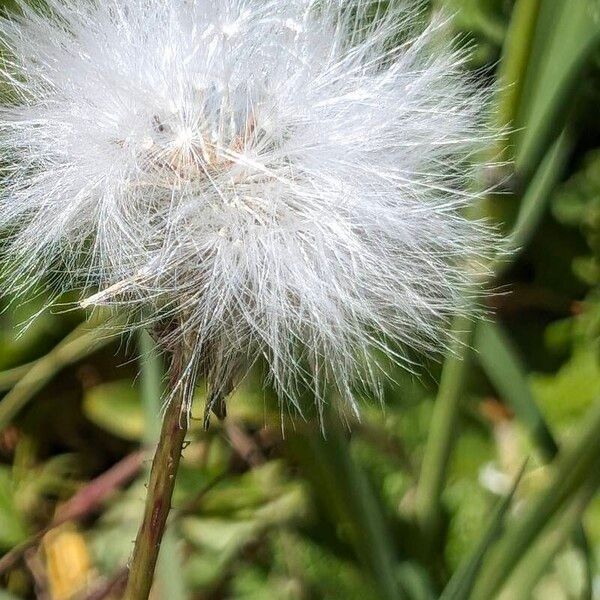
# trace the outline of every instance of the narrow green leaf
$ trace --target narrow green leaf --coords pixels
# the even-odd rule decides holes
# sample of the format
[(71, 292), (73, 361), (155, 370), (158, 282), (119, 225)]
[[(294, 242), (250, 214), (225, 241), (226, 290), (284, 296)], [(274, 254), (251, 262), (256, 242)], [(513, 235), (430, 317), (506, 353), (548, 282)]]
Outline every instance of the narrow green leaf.
[(577, 434), (570, 440), (570, 444), (561, 451), (553, 467), (550, 484), (532, 500), (522, 516), (510, 525), (482, 569), (473, 594), (473, 600), (488, 600), (494, 596), (512, 573), (521, 558), (536, 540), (549, 520), (557, 514), (571, 497), (578, 492), (593, 475), (597, 474), (600, 457), (600, 399), (591, 410)]
[(517, 477), (509, 494), (500, 500), (495, 510), (488, 527), (477, 547), (470, 558), (456, 572), (441, 595), (439, 600), (468, 600), (482, 564), (488, 551), (498, 538), (503, 530), (505, 518), (511, 505), (516, 491), (524, 473), (524, 466)]
[[(517, 416), (529, 431), (534, 441), (547, 461), (552, 460), (558, 451), (558, 446), (547, 424), (532, 395), (526, 376), (526, 371), (515, 348), (506, 334), (497, 323), (483, 321), (478, 324), (474, 341), (478, 359), (491, 382), (504, 399), (511, 405)], [(591, 582), (590, 548), (583, 527), (580, 523), (575, 532), (575, 540), (577, 545), (585, 555), (587, 562), (586, 582), (589, 589)]]
[(552, 458), (559, 449), (532, 395), (525, 375), (526, 371), (508, 337), (497, 323), (490, 321), (481, 321), (477, 324), (475, 340), (476, 355), (486, 374), (503, 399), (509, 403), (521, 421), (527, 428), (546, 458)]
[(96, 317), (92, 321), (83, 323), (77, 327), (46, 355), (34, 362), (24, 375), (18, 381), (11, 390), (0, 402), (0, 430), (7, 426), (10, 422), (46, 384), (50, 381), (65, 367), (75, 363), (110, 343), (114, 340), (101, 325), (103, 321), (101, 317)]
[(515, 145), (516, 149), (516, 170), (527, 180), (536, 170), (551, 144), (563, 128), (578, 91), (579, 84), (593, 52), (600, 44), (600, 11), (596, 0), (544, 0), (542, 4), (519, 117), (516, 123)]
[(580, 490), (570, 502), (565, 510), (547, 524), (542, 535), (535, 545), (531, 548), (520, 562), (513, 575), (500, 596), (500, 600), (511, 600), (515, 598), (530, 598), (537, 583), (544, 574), (557, 554), (563, 550), (579, 524), (587, 507), (595, 495), (600, 485), (600, 468), (582, 485)]
[(518, 253), (530, 240), (545, 214), (548, 207), (552, 192), (561, 179), (572, 148), (572, 141), (567, 131), (563, 132), (551, 147), (520, 201), (519, 212), (511, 234), (510, 241), (513, 250), (512, 261), (514, 261)]
[(32, 368), (35, 364), (36, 360), (32, 362), (20, 365), (0, 372), (0, 392), (8, 391), (18, 383)]
[(327, 427), (327, 441), (318, 431), (302, 436), (293, 433), (287, 440), (288, 450), (292, 452), (294, 459), (300, 463), (314, 490), (319, 496), (323, 506), (330, 514), (332, 521), (347, 528), (348, 535), (357, 556), (370, 572), (379, 590), (382, 600), (397, 600), (410, 597), (401, 583), (394, 548), (386, 527), (382, 509), (364, 474), (352, 459), (349, 446), (335, 423), (331, 422)]
[(436, 538), (440, 527), (441, 505), (441, 497), (445, 482), (448, 462), (453, 448), (460, 401), (462, 394), (465, 376), (467, 372), (469, 352), (474, 325), (473, 320), (462, 317), (456, 319), (453, 325), (453, 345), (445, 360), (423, 459), (416, 498), (416, 516), (428, 544), (432, 549), (436, 544)]
[[(498, 103), (498, 114), (500, 127), (509, 127), (513, 125), (520, 108), (527, 72), (529, 67), (535, 31), (538, 22), (541, 0), (517, 0), (513, 9), (511, 20), (504, 44), (502, 58), (499, 68), (498, 79), (502, 88)], [(502, 153), (506, 153), (510, 146), (502, 139)]]

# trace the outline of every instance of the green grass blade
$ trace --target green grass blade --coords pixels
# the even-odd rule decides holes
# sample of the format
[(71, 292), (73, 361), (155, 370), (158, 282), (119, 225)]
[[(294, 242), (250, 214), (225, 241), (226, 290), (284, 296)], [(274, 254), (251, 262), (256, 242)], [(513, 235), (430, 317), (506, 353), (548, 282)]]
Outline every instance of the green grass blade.
[(510, 236), (508, 239), (509, 255), (498, 258), (492, 268), (495, 278), (499, 278), (517, 259), (531, 239), (544, 216), (547, 210), (553, 190), (560, 181), (571, 152), (573, 143), (570, 134), (565, 130), (552, 146), (543, 161), (520, 201), (518, 214)]
[(100, 348), (114, 341), (114, 337), (108, 335), (106, 329), (101, 326), (103, 321), (99, 318), (82, 323), (46, 355), (34, 362), (12, 389), (0, 402), (0, 430), (7, 426), (10, 422), (45, 385), (50, 381), (64, 368), (95, 352)]
[(370, 573), (382, 600), (399, 600), (410, 597), (400, 580), (395, 550), (387, 529), (383, 512), (378, 500), (364, 474), (352, 458), (349, 446), (337, 424), (332, 421), (327, 424), (327, 440), (317, 430), (304, 436), (293, 434), (287, 439), (287, 447), (295, 461), (299, 462), (306, 476), (309, 480), (323, 507), (330, 515), (331, 520), (338, 525), (343, 523), (347, 529), (348, 535), (357, 556)]
[[(445, 360), (431, 427), (426, 446), (416, 500), (417, 519), (430, 543), (435, 540), (441, 511), (441, 495), (445, 481), (445, 472), (452, 449), (459, 402), (467, 369), (466, 360), (469, 353), (469, 345), (473, 330), (473, 323), (462, 318), (454, 327), (456, 344)], [(534, 33), (537, 27), (540, 8), (540, 0), (519, 0), (514, 9), (500, 67), (500, 76), (504, 84), (498, 99), (498, 117), (502, 126), (514, 123), (521, 110), (526, 80), (529, 72)], [(549, 175), (557, 173), (557, 161), (565, 159), (562, 143), (550, 159), (541, 181), (524, 204), (520, 225), (515, 240), (521, 240), (536, 225), (543, 211), (542, 204), (556, 181)], [(505, 263), (498, 263), (497, 268), (504, 268)]]
[[(572, 140), (565, 130), (551, 147), (532, 181), (521, 199), (518, 215), (510, 238), (511, 246), (517, 251), (521, 250), (530, 240), (547, 210), (552, 191), (560, 181), (572, 149)], [(515, 260), (515, 252), (511, 258)]]
[[(517, 0), (513, 9), (512, 15), (504, 46), (498, 75), (498, 79), (502, 89), (498, 104), (498, 112), (499, 124), (502, 128), (513, 125), (520, 108), (526, 76), (530, 62), (530, 56), (532, 51), (534, 36), (542, 0)], [(502, 139), (500, 158), (510, 149), (506, 139)]]
[(553, 466), (550, 484), (530, 502), (524, 515), (509, 526), (506, 532), (484, 565), (474, 591), (472, 600), (488, 600), (497, 594), (517, 565), (519, 561), (536, 540), (548, 521), (558, 513), (569, 499), (573, 497), (597, 472), (600, 458), (600, 399), (590, 411), (581, 428), (568, 446), (560, 452), (556, 462)]
[(594, 51), (600, 43), (600, 14), (596, 0), (544, 0), (542, 4), (522, 104), (516, 124), (518, 132), (515, 137), (517, 171), (527, 181), (536, 170), (543, 157), (564, 126), (586, 68)]
[(439, 389), (434, 408), (421, 469), (416, 498), (416, 516), (425, 538), (430, 548), (434, 547), (440, 524), (441, 509), (441, 497), (446, 478), (447, 468), (456, 432), (456, 425), (465, 376), (467, 372), (470, 343), (474, 325), (469, 318), (457, 318), (453, 327), (453, 345), (444, 363)]
[(524, 467), (517, 477), (510, 492), (498, 503), (487, 530), (469, 560), (456, 572), (442, 593), (439, 600), (468, 600), (479, 572), (488, 551), (499, 537), (503, 529), (506, 516), (511, 505), (516, 491), (524, 472)]
[(522, 423), (526, 426), (535, 442), (547, 459), (551, 459), (558, 451), (557, 445), (532, 395), (525, 375), (526, 371), (516, 351), (513, 347), (510, 340), (499, 325), (490, 321), (480, 321), (477, 325), (474, 343), (477, 357), (487, 376), (503, 399), (509, 403)]
[[(487, 376), (504, 400), (510, 404), (519, 419), (529, 431), (533, 440), (546, 460), (552, 460), (558, 451), (558, 446), (543, 417), (531, 393), (526, 377), (526, 372), (518, 354), (507, 335), (498, 324), (491, 322), (480, 322), (476, 328), (475, 342), (476, 354)], [(590, 551), (586, 535), (581, 523), (575, 530), (575, 541), (587, 559), (586, 585), (590, 587), (592, 577)]]
[(535, 545), (531, 548), (520, 562), (514, 574), (500, 596), (500, 600), (511, 600), (517, 598), (533, 598), (533, 591), (537, 583), (547, 570), (555, 556), (563, 549), (579, 525), (585, 511), (591, 501), (595, 496), (600, 485), (600, 469), (598, 469), (583, 485), (563, 512), (547, 524), (543, 534)]

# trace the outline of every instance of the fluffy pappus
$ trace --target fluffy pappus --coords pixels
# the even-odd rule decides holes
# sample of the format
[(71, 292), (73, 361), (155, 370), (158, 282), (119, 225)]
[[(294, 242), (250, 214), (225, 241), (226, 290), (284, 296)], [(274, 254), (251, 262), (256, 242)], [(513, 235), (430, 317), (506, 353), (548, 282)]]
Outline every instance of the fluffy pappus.
[(99, 290), (85, 304), (106, 304), (146, 316), (136, 324), (153, 328), (171, 322), (164, 344), (186, 343), (190, 357), (188, 375), (205, 375), (210, 390), (209, 405), (215, 408), (256, 360), (265, 360), (271, 381), (281, 398), (295, 404), (303, 390), (310, 389), (320, 407), (332, 389), (354, 408), (357, 384), (378, 390), (378, 367), (373, 355), (381, 351), (397, 361), (408, 360), (402, 349), (435, 350), (443, 344), (448, 317), (468, 310), (472, 276), (495, 240), (487, 225), (465, 218), (465, 210), (481, 197), (475, 190), (472, 159), (492, 136), (481, 117), (486, 97), (464, 72), (464, 58), (440, 34), (440, 21), (419, 29), (422, 15), (413, 2), (391, 2), (384, 10), (368, 0), (48, 0), (43, 9), (21, 4), (21, 15), (1, 20), (0, 39), (5, 49), (2, 74), (8, 89), (0, 114), (0, 148), (3, 182), (0, 194), (0, 227), (11, 234), (5, 249), (16, 285), (27, 287), (50, 275), (65, 289)]

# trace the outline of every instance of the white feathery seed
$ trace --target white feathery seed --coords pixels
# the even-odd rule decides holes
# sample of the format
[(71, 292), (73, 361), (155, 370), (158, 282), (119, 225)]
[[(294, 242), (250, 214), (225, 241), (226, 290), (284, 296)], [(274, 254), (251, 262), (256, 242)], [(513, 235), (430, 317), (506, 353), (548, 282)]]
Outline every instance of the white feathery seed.
[(5, 89), (0, 115), (0, 147), (3, 184), (0, 193), (0, 227), (10, 235), (4, 250), (13, 267), (14, 289), (22, 289), (53, 277), (63, 289), (99, 290), (85, 304), (109, 304), (146, 317), (138, 325), (164, 328), (170, 344), (184, 340), (192, 352), (189, 369), (206, 377), (213, 405), (226, 396), (255, 361), (265, 359), (271, 381), (281, 398), (295, 405), (307, 387), (321, 406), (332, 389), (353, 408), (358, 384), (377, 390), (378, 368), (374, 355), (381, 351), (398, 362), (409, 361), (403, 349), (434, 350), (443, 344), (448, 317), (466, 311), (474, 264), (481, 264), (494, 237), (487, 225), (467, 219), (464, 211), (481, 197), (474, 185), (473, 159), (491, 137), (482, 117), (486, 96), (464, 72), (465, 57), (440, 36), (441, 21), (419, 29), (422, 14), (415, 2), (391, 1), (386, 9), (364, 0), (48, 0), (43, 8), (21, 3), (21, 14), (0, 21)]

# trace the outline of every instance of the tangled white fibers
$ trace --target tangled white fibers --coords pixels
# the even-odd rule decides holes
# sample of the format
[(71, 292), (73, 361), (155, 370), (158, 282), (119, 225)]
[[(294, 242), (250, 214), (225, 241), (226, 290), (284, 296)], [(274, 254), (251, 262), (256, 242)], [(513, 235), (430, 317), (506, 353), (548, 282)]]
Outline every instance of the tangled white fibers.
[(481, 198), (474, 185), (473, 157), (493, 135), (482, 118), (486, 96), (464, 71), (464, 57), (440, 34), (441, 21), (420, 28), (424, 13), (412, 2), (376, 3), (368, 0), (51, 0), (33, 6), (22, 2), (19, 14), (0, 21), (5, 89), (0, 114), (0, 147), (3, 183), (0, 192), (0, 225), (9, 237), (4, 246), (16, 292), (50, 278), (63, 290), (98, 291), (84, 303), (114, 305), (131, 314), (145, 314), (139, 325), (162, 329), (166, 345), (186, 342), (190, 358), (188, 372), (206, 376), (213, 404), (228, 393), (258, 358), (268, 365), (269, 380), (283, 399), (297, 404), (301, 390), (310, 390), (320, 406), (332, 389), (354, 408), (357, 385), (378, 389), (377, 353), (402, 362), (407, 356), (402, 348), (427, 350), (441, 347), (449, 316), (466, 311), (473, 265), (482, 265), (495, 236), (484, 223), (465, 218), (465, 209)]

